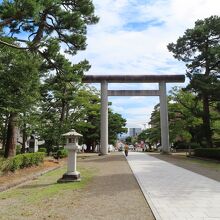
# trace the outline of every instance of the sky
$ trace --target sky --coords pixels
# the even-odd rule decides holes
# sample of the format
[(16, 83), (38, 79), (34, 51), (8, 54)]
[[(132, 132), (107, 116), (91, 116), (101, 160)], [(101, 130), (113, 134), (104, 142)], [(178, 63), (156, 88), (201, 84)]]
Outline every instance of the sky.
[[(167, 48), (168, 43), (175, 42), (179, 37), (183, 35), (185, 30), (189, 28), (193, 28), (196, 20), (203, 19), (212, 15), (220, 15), (220, 0), (93, 0), (95, 7), (95, 13), (100, 19), (99, 23), (88, 27), (87, 43), (88, 45), (85, 51), (79, 53), (76, 57), (72, 58), (73, 63), (86, 58), (91, 63), (91, 69), (86, 74), (110, 75), (123, 74), (135, 74), (139, 75), (144, 74), (185, 74), (185, 65), (179, 61), (175, 60)], [(112, 102), (112, 107), (113, 111), (121, 114), (127, 121), (127, 127), (142, 127), (147, 126), (154, 107), (159, 101), (159, 97), (109, 97), (109, 101)], [(158, 84), (109, 84), (109, 89), (158, 89)], [(184, 86), (184, 84), (168, 84), (167, 87), (168, 92), (174, 86)], [(99, 89), (99, 85), (94, 85)]]

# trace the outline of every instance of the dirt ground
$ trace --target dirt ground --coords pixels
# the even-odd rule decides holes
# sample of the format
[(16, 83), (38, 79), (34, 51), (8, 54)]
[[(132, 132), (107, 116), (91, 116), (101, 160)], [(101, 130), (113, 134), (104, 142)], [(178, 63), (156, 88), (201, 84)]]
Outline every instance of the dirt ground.
[(5, 175), (1, 176), (0, 177), (0, 192), (6, 190), (4, 189), (11, 188), (12, 186), (16, 186), (18, 183), (22, 183), (27, 180), (31, 180), (31, 179), (35, 178), (36, 174), (40, 174), (47, 171), (47, 170), (51, 170), (57, 167), (57, 168), (62, 166), (65, 162), (65, 160), (60, 160), (59, 163), (57, 161), (50, 158), (48, 158), (48, 159), (43, 162), (45, 163), (38, 165), (40, 166), (35, 166), (27, 168), (21, 169), (23, 170), (18, 170), (15, 172), (14, 173), (10, 172)]
[[(91, 181), (82, 189), (67, 191), (69, 192), (51, 196), (39, 202), (34, 202), (29, 204), (27, 208), (27, 202), (22, 206), (21, 201), (16, 200), (16, 195), (21, 194), (28, 194), (28, 189), (34, 187), (40, 190), (47, 186), (47, 184), (39, 185), (28, 184), (20, 187), (19, 191), (14, 192), (10, 198), (3, 198), (0, 202), (0, 218), (10, 220), (13, 219), (29, 219), (33, 220), (37, 219), (68, 220), (97, 220), (101, 219), (114, 220), (134, 220), (153, 220), (154, 218), (150, 209), (126, 160), (122, 153), (116, 152), (111, 155), (105, 156), (91, 155), (93, 156), (81, 155), (78, 159), (78, 164), (80, 167), (91, 168), (95, 170), (95, 174)], [(6, 214), (11, 211), (10, 215)]]

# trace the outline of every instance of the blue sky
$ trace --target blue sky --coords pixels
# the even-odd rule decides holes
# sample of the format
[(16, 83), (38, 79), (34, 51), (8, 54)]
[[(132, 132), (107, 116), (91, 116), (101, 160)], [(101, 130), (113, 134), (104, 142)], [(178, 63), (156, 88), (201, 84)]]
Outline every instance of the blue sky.
[[(83, 59), (88, 59), (92, 66), (88, 74), (181, 74), (185, 74), (185, 68), (184, 64), (174, 59), (167, 49), (167, 44), (171, 42), (175, 42), (179, 36), (182, 36), (185, 30), (193, 27), (196, 20), (211, 16), (220, 14), (220, 0), (123, 0), (93, 0), (96, 8), (96, 13), (100, 18), (100, 22), (96, 25), (89, 27), (88, 31), (87, 50), (79, 53), (77, 57), (73, 58), (73, 62)], [(148, 122), (154, 106), (159, 101), (159, 97), (109, 97), (109, 101), (111, 101), (113, 110), (123, 115), (127, 120), (127, 127), (141, 127)], [(109, 89), (154, 89), (158, 88), (158, 84), (109, 84)], [(168, 90), (175, 85), (173, 84), (168, 84)]]
[[(100, 17), (99, 23), (88, 27), (87, 44), (87, 50), (79, 52), (75, 57), (66, 56), (74, 63), (85, 59), (89, 60), (92, 67), (87, 74), (110, 74), (114, 75), (119, 74), (138, 74), (185, 74), (185, 68), (184, 64), (174, 59), (171, 53), (168, 52), (167, 47), (168, 43), (175, 42), (179, 36), (182, 36), (187, 28), (192, 28), (196, 20), (205, 18), (214, 15), (220, 15), (220, 0), (93, 0), (96, 11), (96, 15)], [(159, 101), (159, 97), (109, 97), (109, 101), (113, 103), (111, 107), (115, 112), (121, 113), (123, 117), (127, 119), (127, 127), (143, 127), (143, 125), (148, 123), (154, 107)], [(109, 84), (109, 89), (158, 89), (158, 84)], [(184, 84), (168, 84), (167, 87), (169, 91), (172, 86), (184, 86)], [(97, 89), (101, 88), (96, 84)]]

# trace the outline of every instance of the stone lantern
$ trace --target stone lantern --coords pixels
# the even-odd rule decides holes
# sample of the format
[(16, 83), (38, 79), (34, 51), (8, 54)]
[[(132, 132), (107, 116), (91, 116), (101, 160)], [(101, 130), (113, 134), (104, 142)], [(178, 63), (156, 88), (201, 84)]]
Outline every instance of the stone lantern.
[(76, 159), (78, 147), (78, 138), (82, 136), (82, 135), (78, 133), (73, 129), (71, 131), (62, 135), (63, 136), (66, 138), (66, 143), (65, 147), (68, 151), (68, 158), (67, 167), (67, 171), (63, 176), (62, 178), (58, 180), (58, 183), (69, 182), (80, 181), (80, 174), (77, 170), (76, 172)]

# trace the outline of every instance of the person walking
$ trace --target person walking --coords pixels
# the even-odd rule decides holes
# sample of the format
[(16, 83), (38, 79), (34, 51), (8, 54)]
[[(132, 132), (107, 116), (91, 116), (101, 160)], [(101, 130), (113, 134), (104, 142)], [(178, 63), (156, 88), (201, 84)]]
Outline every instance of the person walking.
[(129, 150), (127, 142), (124, 147), (124, 151), (127, 158), (128, 155), (128, 148)]

